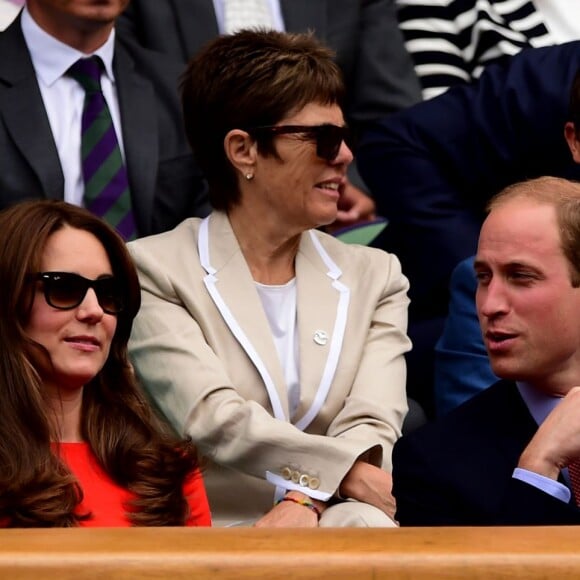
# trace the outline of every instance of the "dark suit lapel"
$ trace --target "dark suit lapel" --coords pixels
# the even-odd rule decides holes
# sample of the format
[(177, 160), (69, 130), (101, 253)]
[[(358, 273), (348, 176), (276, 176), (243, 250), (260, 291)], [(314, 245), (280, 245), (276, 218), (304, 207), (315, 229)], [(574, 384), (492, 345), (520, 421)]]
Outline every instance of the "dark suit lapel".
[[(537, 424), (520, 394), (516, 384), (512, 381), (502, 380), (489, 389), (498, 388), (505, 392), (505, 398), (501, 401), (501, 405), (493, 404), (492, 408), (501, 409), (499, 421), (502, 425), (497, 442), (497, 450), (509, 463), (509, 469), (515, 469), (520, 456), (535, 434), (538, 428)], [(570, 488), (569, 483), (560, 471), (558, 482)], [(573, 494), (571, 494), (569, 505), (576, 507)]]
[(207, 237), (200, 233), (199, 239), (200, 259), (202, 265), (211, 276), (206, 277), (205, 284), (224, 321), (261, 376), (270, 400), (274, 416), (283, 420), (288, 419), (288, 394), (281, 364), (275, 346), (270, 327), (248, 266), (240, 249), (227, 217), (222, 212), (214, 212), (208, 219)]
[(5, 84), (5, 88), (0, 87), (0, 116), (16, 145), (37, 176), (47, 198), (62, 199), (64, 190), (64, 179), (56, 147), (30, 56), (21, 31), (20, 17), (0, 36), (0, 84)]
[(285, 25), (285, 29), (290, 32), (306, 32), (313, 29), (319, 39), (325, 39), (327, 35), (327, 8), (328, 0), (282, 0), (281, 7)]
[(205, 43), (219, 35), (219, 32), (213, 2), (212, 0), (199, 0), (195, 3), (190, 0), (171, 0), (173, 7), (173, 11), (175, 15), (178, 33), (183, 47), (185, 47), (185, 53), (189, 56), (196, 54)]
[(114, 64), (116, 85), (118, 94), (124, 145), (130, 188), (132, 193), (133, 209), (137, 219), (138, 229), (142, 231), (149, 231), (152, 217), (159, 154), (157, 117), (155, 113), (157, 109), (155, 94), (151, 82), (137, 72), (132, 59), (120, 44), (116, 42)]
[(501, 389), (504, 393), (503, 401), (490, 410), (490, 420), (499, 426), (498, 451), (502, 455), (516, 467), (520, 455), (535, 433), (538, 427), (521, 396), (515, 383), (511, 381), (501, 381), (492, 388)]

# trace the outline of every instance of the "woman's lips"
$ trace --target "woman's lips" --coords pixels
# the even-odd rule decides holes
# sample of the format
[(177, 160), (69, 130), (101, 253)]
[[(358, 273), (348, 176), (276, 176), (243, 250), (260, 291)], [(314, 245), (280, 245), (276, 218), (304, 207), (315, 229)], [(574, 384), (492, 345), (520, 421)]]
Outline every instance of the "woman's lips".
[(100, 342), (97, 338), (93, 336), (80, 335), (78, 336), (73, 336), (65, 338), (65, 342), (70, 345), (74, 348), (84, 351), (88, 352), (92, 352), (100, 349)]

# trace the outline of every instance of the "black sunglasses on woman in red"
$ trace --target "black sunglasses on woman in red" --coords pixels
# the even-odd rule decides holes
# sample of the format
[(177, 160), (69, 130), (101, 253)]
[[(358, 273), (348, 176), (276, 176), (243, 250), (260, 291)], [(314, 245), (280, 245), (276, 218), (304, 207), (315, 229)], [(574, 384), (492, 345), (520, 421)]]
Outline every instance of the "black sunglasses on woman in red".
[(348, 127), (329, 124), (322, 124), (320, 125), (284, 125), (262, 126), (246, 129), (250, 135), (258, 136), (261, 134), (278, 135), (289, 134), (302, 134), (308, 139), (316, 142), (316, 153), (318, 157), (330, 162), (334, 161), (338, 155), (343, 140), (350, 148), (351, 132)]
[(84, 299), (89, 288), (93, 288), (100, 306), (105, 313), (112, 314), (117, 314), (122, 311), (124, 307), (121, 288), (114, 276), (107, 276), (93, 280), (88, 279), (78, 274), (67, 272), (40, 272), (31, 275), (31, 279), (42, 281), (45, 300), (51, 307), (62, 310), (70, 310), (80, 305)]

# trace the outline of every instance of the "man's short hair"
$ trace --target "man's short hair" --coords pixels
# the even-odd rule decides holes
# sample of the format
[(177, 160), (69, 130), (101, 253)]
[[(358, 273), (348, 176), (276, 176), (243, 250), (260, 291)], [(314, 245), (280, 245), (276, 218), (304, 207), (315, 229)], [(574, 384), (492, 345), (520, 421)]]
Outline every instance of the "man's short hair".
[(562, 250), (569, 263), (572, 287), (580, 287), (580, 183), (573, 182), (562, 178), (545, 176), (513, 184), (507, 187), (491, 198), (487, 208), (489, 212), (510, 201), (521, 198), (554, 207), (556, 214)]

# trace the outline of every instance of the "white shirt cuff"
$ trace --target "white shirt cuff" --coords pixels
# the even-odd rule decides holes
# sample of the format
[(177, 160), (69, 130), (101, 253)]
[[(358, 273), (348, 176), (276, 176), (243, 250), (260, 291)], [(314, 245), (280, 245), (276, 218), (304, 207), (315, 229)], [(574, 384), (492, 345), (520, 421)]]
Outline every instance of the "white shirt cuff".
[(512, 477), (533, 486), (540, 490), (565, 503), (569, 503), (571, 496), (571, 492), (566, 486), (559, 482), (531, 471), (520, 468), (515, 468)]

